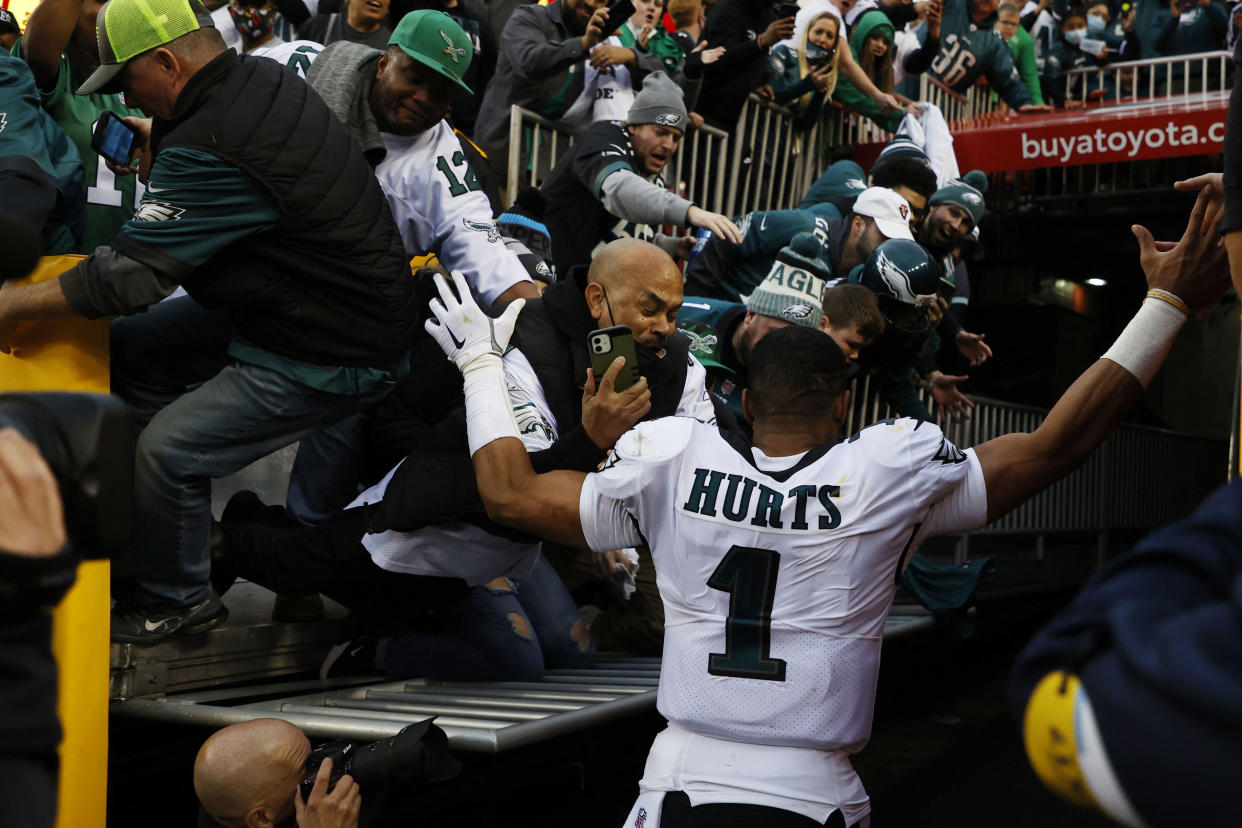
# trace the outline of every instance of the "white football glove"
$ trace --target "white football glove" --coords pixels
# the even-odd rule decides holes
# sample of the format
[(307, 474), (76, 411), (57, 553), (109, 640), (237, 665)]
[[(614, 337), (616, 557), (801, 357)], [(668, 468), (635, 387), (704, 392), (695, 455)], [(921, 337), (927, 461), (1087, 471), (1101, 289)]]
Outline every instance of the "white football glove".
[(425, 328), (464, 375), (469, 364), (479, 357), (488, 355), (503, 356), (513, 332), (518, 315), (525, 303), (524, 298), (513, 301), (499, 318), (491, 318), (476, 303), (465, 279), (459, 271), (454, 271), (452, 275), (457, 296), (440, 274), (433, 277), (440, 297), (429, 302), (434, 319), (426, 320)]

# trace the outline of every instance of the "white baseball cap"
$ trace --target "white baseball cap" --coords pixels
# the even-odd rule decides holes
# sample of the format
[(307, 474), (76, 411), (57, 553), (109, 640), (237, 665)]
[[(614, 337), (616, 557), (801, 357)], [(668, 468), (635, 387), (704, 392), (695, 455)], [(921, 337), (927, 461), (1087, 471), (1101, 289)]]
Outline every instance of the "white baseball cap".
[(891, 189), (880, 187), (870, 187), (862, 192), (856, 199), (853, 209), (855, 214), (873, 218), (885, 238), (896, 239), (914, 240), (909, 223), (911, 209), (906, 199)]

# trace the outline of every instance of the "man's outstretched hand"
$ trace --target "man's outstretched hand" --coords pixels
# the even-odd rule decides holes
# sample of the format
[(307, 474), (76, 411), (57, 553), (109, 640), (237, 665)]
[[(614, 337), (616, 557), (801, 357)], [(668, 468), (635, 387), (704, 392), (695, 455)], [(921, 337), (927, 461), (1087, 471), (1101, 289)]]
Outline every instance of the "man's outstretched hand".
[(434, 318), (426, 321), (425, 328), (449, 358), (465, 374), (468, 365), (478, 357), (488, 355), (503, 356), (513, 332), (517, 317), (525, 303), (525, 299), (518, 299), (511, 303), (499, 318), (491, 318), (479, 306), (473, 297), (466, 281), (460, 272), (454, 270), (452, 277), (456, 293), (438, 273), (434, 278), (439, 297), (429, 303)]

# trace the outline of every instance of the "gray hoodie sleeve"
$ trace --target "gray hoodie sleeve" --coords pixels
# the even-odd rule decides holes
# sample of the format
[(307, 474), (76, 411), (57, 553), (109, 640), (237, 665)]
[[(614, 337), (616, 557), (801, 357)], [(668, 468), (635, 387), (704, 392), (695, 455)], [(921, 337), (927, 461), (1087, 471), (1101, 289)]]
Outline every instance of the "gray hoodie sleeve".
[(606, 176), (601, 186), (601, 200), (605, 208), (614, 215), (627, 221), (650, 224), (670, 224), (684, 227), (688, 225), (688, 211), (693, 203), (664, 188), (650, 182), (629, 170), (619, 169)]
[(101, 246), (84, 260), (60, 276), (60, 283), (67, 302), (76, 312), (90, 319), (116, 315), (128, 315), (140, 311), (170, 295), (179, 286), (175, 280), (107, 246)]

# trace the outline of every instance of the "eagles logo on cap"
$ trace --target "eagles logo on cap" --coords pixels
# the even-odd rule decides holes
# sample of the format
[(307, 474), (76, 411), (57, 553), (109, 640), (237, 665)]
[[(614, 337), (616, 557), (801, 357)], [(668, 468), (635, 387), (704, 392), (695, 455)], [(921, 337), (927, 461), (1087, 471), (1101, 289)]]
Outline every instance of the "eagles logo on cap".
[(813, 312), (813, 308), (806, 304), (798, 303), (783, 308), (780, 312), (780, 316), (789, 321), (808, 318)]
[(967, 201), (973, 204), (981, 204), (983, 200), (976, 192), (964, 192), (962, 195), (963, 200)]
[(682, 116), (672, 113), (664, 113), (657, 116), (655, 120), (656, 123), (661, 125), (673, 127), (678, 126), (682, 120)]

